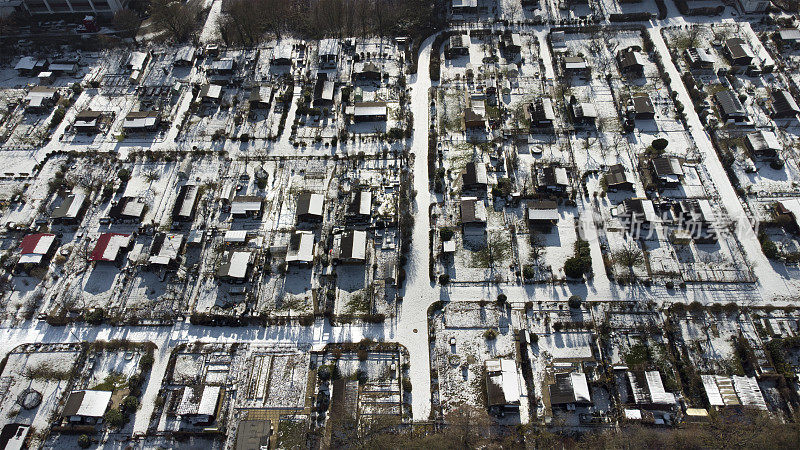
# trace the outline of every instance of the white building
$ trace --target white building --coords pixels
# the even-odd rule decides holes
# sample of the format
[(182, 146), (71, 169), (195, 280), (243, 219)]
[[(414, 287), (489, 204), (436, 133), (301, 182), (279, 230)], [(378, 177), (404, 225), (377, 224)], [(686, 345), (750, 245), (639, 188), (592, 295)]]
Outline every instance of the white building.
[(86, 14), (109, 15), (113, 14), (127, 6), (129, 0), (22, 0), (19, 8), (33, 15), (46, 14)]

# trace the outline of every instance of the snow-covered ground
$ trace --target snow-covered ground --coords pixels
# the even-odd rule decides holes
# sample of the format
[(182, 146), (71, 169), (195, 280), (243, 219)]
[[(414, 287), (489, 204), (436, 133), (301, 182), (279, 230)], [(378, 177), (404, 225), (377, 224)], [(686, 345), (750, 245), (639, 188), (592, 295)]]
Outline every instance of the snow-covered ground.
[(428, 351), (424, 350), (428, 348), (427, 321), (427, 311), (429, 306), (440, 297), (438, 286), (430, 281), (428, 273), (429, 257), (429, 230), (430, 226), (429, 207), (432, 200), (429, 185), (427, 164), (429, 117), (429, 89), (431, 85), (429, 74), (430, 54), (434, 37), (432, 36), (424, 41), (420, 49), (417, 74), (409, 83), (412, 87), (411, 108), (414, 115), (414, 128), (415, 132), (411, 150), (414, 157), (413, 169), (414, 187), (417, 194), (414, 204), (414, 224), (409, 261), (406, 268), (407, 276), (405, 288), (402, 293), (403, 299), (402, 308), (397, 324), (397, 341), (410, 350), (410, 381), (415, 388), (412, 396), (412, 412), (415, 420), (426, 420), (430, 410), (430, 363)]
[[(561, 208), (561, 221), (549, 235), (545, 263), (559, 272), (578, 234), (590, 242), (595, 278), (584, 283), (521, 285), (508, 267), (514, 256), (502, 261), (505, 278), (499, 284), (488, 283), (484, 273), (472, 284), (441, 287), (429, 279), (430, 204), (444, 200), (431, 194), (427, 170), (428, 130), (443, 124), (430, 114), (429, 60), (433, 37), (422, 44), (417, 75), (409, 77), (413, 123), (414, 225), (399, 316), (382, 324), (336, 325), (318, 319), (313, 326), (284, 325), (219, 328), (195, 326), (183, 321), (170, 327), (50, 326), (39, 320), (24, 321), (23, 307), (56, 282), (51, 278), (37, 285), (37, 279), (20, 276), (8, 305), (20, 311), (16, 328), (0, 328), (0, 355), (6, 354), (17, 344), (31, 342), (72, 342), (119, 338), (157, 343), (155, 362), (134, 421), (134, 433), (146, 432), (173, 347), (184, 342), (290, 344), (317, 345), (334, 342), (355, 342), (365, 337), (402, 343), (409, 352), (414, 419), (426, 420), (430, 409), (430, 363), (426, 309), (437, 300), (460, 302), (493, 301), (501, 291), (516, 309), (527, 302), (564, 302), (573, 294), (592, 302), (691, 302), (786, 303), (800, 285), (799, 278), (766, 260), (748, 219), (690, 100), (661, 33), (661, 26), (683, 25), (688, 21), (676, 17), (668, 1), (671, 17), (646, 29), (681, 101), (686, 107), (688, 131), (675, 119), (666, 85), (653, 86), (658, 115), (652, 126), (639, 128), (626, 143), (612, 142), (604, 134), (616, 133), (616, 112), (612, 89), (599, 77), (572, 87), (574, 95), (597, 106), (608, 133), (579, 132), (566, 137), (522, 146), (543, 150), (539, 157), (529, 149), (520, 153), (520, 167), (529, 168), (537, 161), (569, 162), (582, 169), (600, 169), (618, 162), (634, 169), (636, 157), (660, 134), (670, 135), (670, 154), (695, 158), (689, 165), (685, 192), (688, 197), (703, 197), (713, 193), (721, 212), (734, 220), (737, 240), (725, 240), (719, 247), (695, 248), (691, 256), (705, 254), (716, 268), (752, 263), (759, 281), (756, 286), (697, 283), (679, 291), (660, 286), (623, 286), (612, 283), (605, 274), (601, 238), (619, 247), (628, 241), (621, 235), (596, 228), (608, 216), (597, 217), (593, 198), (578, 195), (575, 206)], [(200, 121), (180, 123), (192, 104), (191, 90), (184, 86), (169, 105), (174, 124), (156, 139), (136, 137), (116, 142), (123, 114), (135, 107), (133, 98), (84, 91), (59, 127), (52, 131), (52, 140), (39, 150), (3, 150), (2, 163), (20, 172), (28, 171), (54, 150), (84, 150), (88, 144), (99, 152), (112, 152), (122, 158), (139, 153), (144, 145), (154, 152), (199, 147), (227, 150), (231, 159), (218, 158), (214, 162), (186, 160), (197, 168), (186, 178), (209, 185), (208, 199), (217, 200), (224, 184), (238, 185), (239, 165), (246, 156), (328, 156), (400, 150), (402, 142), (378, 144), (371, 136), (360, 136), (334, 149), (325, 123), (324, 141), (314, 142), (317, 133), (299, 134), (305, 145), (295, 147), (288, 130), (276, 142), (211, 142), (200, 130), (226, 128), (233, 119), (230, 113), (218, 111)], [(87, 267), (80, 255), (69, 260), (59, 275), (71, 270), (73, 284), (57, 284), (67, 290), (78, 289), (85, 306), (121, 306), (135, 300), (139, 307), (147, 309), (154, 276), (141, 276), (123, 292), (125, 274), (116, 267)], [(524, 66), (508, 82), (508, 105), (517, 105), (552, 89), (557, 77), (547, 41), (548, 27), (518, 27), (525, 30)], [(256, 189), (251, 182), (243, 183), (242, 193), (263, 193), (270, 206), (264, 222), (254, 227), (260, 243), (294, 226), (293, 202), (280, 199), (304, 179), (297, 161), (294, 174), (272, 161), (263, 163), (271, 181), (267, 189)], [(136, 163), (125, 194), (144, 197), (150, 205), (145, 221), (166, 226), (180, 162)], [(443, 63), (442, 80), (457, 91), (443, 97), (444, 124), (461, 119), (463, 79), (469, 69), (486, 81), (499, 73), (482, 59), (494, 52), (475, 40), (468, 56)], [(590, 358), (591, 332), (549, 331), (543, 325), (538, 351), (556, 358)], [(72, 136), (67, 129), (77, 108), (110, 108), (120, 111), (107, 134), (90, 141)], [(212, 255), (200, 254), (199, 274), (187, 291), (188, 310), (210, 312), (219, 295), (217, 280), (202, 278), (213, 271)], [(260, 279), (260, 289), (273, 293), (265, 306), (275, 306), (274, 298), (286, 293), (302, 298), (304, 312), (312, 306), (307, 294), (314, 286), (311, 272), (291, 271), (281, 284), (273, 276)], [(27, 188), (27, 203), (8, 213), (7, 221), (25, 223), (46, 200), (46, 181)], [(81, 233), (74, 246), (92, 246), (102, 213), (98, 208), (77, 231), (65, 232), (65, 240)], [(661, 234), (648, 243), (653, 261), (663, 261), (661, 271), (670, 271), (676, 264)], [(340, 292), (345, 303), (370, 276), (341, 269)], [(473, 347), (481, 357), (497, 356), (505, 352), (490, 350), (480, 330), (457, 336), (458, 342)], [(787, 181), (762, 168), (751, 183), (793, 188), (798, 168), (792, 164)], [(213, 0), (201, 37), (203, 43), (216, 41), (221, 1)], [(652, 0), (630, 7), (606, 0), (600, 2), (605, 13), (652, 9)], [(493, 211), (489, 230), (512, 242), (504, 215)], [(212, 203), (202, 209), (214, 226), (235, 227)], [(639, 44), (635, 33), (622, 33), (611, 42), (616, 48)], [(569, 16), (570, 11), (560, 11), (556, 1), (543, 1), (542, 10), (556, 17)], [(446, 153), (464, 143), (457, 125), (444, 147)], [(731, 353), (721, 337), (706, 351), (716, 357)], [(585, 52), (585, 35), (573, 34), (568, 42), (574, 52)], [(283, 356), (275, 360), (286, 375), (291, 365), (308, 363)], [(545, 82), (533, 89), (525, 85), (522, 78), (540, 76)], [(513, 5), (501, 7), (504, 16), (529, 15), (530, 10), (520, 13)], [(271, 124), (252, 125), (261, 138), (271, 135)], [(597, 175), (586, 179), (589, 193), (601, 191)], [(299, 404), (300, 398), (281, 392), (279, 404)], [(42, 177), (57, 171), (55, 156), (40, 171)], [(501, 348), (512, 347), (510, 330), (497, 340)], [(529, 252), (523, 239), (517, 239), (517, 260)], [(111, 162), (100, 176), (114, 180), (116, 168)], [(297, 102), (291, 101), (287, 130), (296, 116)], [(605, 197), (596, 201), (605, 210), (617, 206)], [(366, 99), (390, 94), (365, 88)], [(467, 271), (452, 278), (472, 280), (477, 272)], [(448, 168), (460, 173), (462, 161), (450, 160)], [(453, 388), (453, 398), (478, 392)], [(657, 66), (650, 60), (645, 70), (653, 78)], [(467, 382), (474, 382), (477, 371), (468, 368)], [(327, 172), (319, 186), (322, 190), (333, 174)], [(49, 295), (41, 300), (44, 309), (51, 307)], [(16, 182), (3, 183), (1, 188), (10, 191)], [(626, 151), (606, 151), (617, 143)], [(713, 21), (730, 21), (729, 12)], [(630, 93), (644, 88), (631, 82)], [(294, 86), (295, 101), (303, 88)], [(635, 194), (645, 195), (639, 182)], [(712, 259), (715, 253), (725, 254), (724, 259)], [(40, 386), (54, 393), (58, 387)], [(136, 254), (146, 250), (140, 242)], [(680, 264), (690, 256), (680, 254)], [(113, 370), (110, 362), (101, 371)]]

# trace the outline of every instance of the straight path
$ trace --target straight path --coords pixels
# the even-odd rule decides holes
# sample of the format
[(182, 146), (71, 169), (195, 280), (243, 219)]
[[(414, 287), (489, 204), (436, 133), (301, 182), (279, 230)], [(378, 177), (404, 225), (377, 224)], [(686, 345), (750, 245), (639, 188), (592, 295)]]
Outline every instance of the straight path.
[(217, 22), (221, 13), (222, 4), (222, 0), (213, 0), (205, 23), (201, 31), (200, 38), (200, 42), (204, 44), (216, 41), (219, 37)]
[(436, 284), (429, 281), (429, 238), (430, 222), (429, 209), (433, 199), (430, 191), (427, 161), (430, 120), (429, 92), (431, 85), (429, 71), (431, 48), (435, 35), (422, 42), (418, 61), (417, 72), (412, 81), (411, 109), (413, 113), (413, 128), (414, 134), (412, 146), (414, 187), (416, 194), (414, 205), (414, 225), (407, 269), (407, 279), (403, 295), (403, 303), (397, 325), (398, 342), (409, 350), (410, 358), (410, 378), (413, 386), (412, 397), (412, 410), (414, 420), (427, 420), (430, 410), (430, 362), (427, 319), (427, 308), (439, 298), (440, 289)]
[(742, 246), (746, 259), (751, 263), (763, 297), (768, 300), (791, 291), (797, 287), (788, 284), (788, 277), (779, 274), (763, 253), (761, 246), (750, 222), (719, 158), (709, 135), (704, 128), (697, 113), (679, 72), (672, 61), (670, 53), (662, 36), (660, 26), (650, 26), (648, 31), (656, 51), (660, 54), (665, 68), (670, 77), (672, 89), (678, 93), (678, 99), (684, 106), (689, 130), (698, 148), (704, 156), (703, 162), (714, 183), (726, 212), (735, 225), (735, 233)]

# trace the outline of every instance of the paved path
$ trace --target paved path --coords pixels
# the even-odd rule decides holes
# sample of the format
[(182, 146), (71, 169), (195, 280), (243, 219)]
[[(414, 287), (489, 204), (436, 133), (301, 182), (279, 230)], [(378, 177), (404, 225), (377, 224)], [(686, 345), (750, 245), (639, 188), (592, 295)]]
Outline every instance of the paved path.
[(415, 420), (426, 420), (430, 411), (430, 371), (429, 348), (427, 329), (427, 310), (431, 303), (438, 299), (439, 287), (429, 281), (429, 238), (430, 222), (429, 209), (432, 199), (429, 184), (427, 158), (428, 150), (429, 114), (430, 108), (428, 95), (431, 84), (429, 73), (430, 54), (434, 37), (430, 37), (421, 45), (417, 74), (412, 82), (411, 109), (414, 115), (414, 136), (411, 151), (414, 158), (413, 166), (414, 188), (417, 192), (414, 207), (414, 224), (411, 247), (407, 267), (407, 279), (404, 292), (402, 309), (397, 324), (398, 341), (410, 351), (410, 376), (413, 388), (412, 395), (412, 412)]

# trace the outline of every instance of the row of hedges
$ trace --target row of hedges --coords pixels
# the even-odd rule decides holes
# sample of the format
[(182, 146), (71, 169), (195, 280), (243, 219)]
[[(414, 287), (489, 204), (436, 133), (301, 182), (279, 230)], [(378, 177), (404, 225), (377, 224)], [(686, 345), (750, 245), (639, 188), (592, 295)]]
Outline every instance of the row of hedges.
[(657, 15), (658, 20), (663, 20), (667, 18), (668, 12), (665, 0), (656, 0), (656, 5), (658, 9), (658, 17)]
[[(283, 325), (295, 323), (302, 326), (311, 326), (316, 318), (312, 315), (304, 315), (289, 317), (270, 317), (266, 315), (257, 316), (239, 317), (202, 313), (194, 313), (190, 318), (192, 325), (237, 327), (244, 326), (258, 326)], [(328, 314), (324, 315), (332, 322), (349, 323), (361, 320), (367, 323), (383, 323), (386, 319), (386, 315), (381, 314), (350, 315), (346, 314), (339, 315)]]
[(440, 73), (441, 59), (440, 52), (442, 45), (456, 32), (442, 32), (434, 39), (431, 50), (429, 73), (431, 81), (440, 81)]
[(190, 316), (190, 321), (193, 325), (212, 326), (226, 326), (231, 327), (259, 325), (261, 326), (276, 325), (274, 324), (282, 325), (292, 321), (296, 321), (302, 325), (310, 325), (313, 321), (313, 316), (299, 316), (291, 318), (272, 318), (264, 315), (260, 316), (237, 317), (231, 316), (203, 313), (195, 313)]
[(633, 13), (615, 13), (609, 15), (609, 22), (634, 22), (647, 21), (652, 18), (652, 14), (648, 12), (637, 12)]
[(682, 15), (702, 15), (706, 16), (723, 14), (722, 13), (724, 10), (724, 6), (721, 5), (716, 7), (698, 7), (690, 8), (687, 0), (673, 0), (677, 8)]

